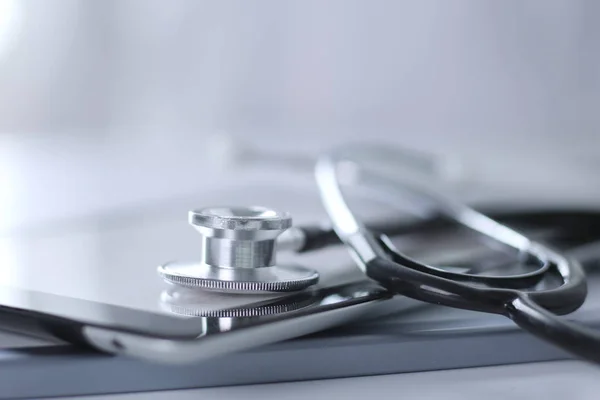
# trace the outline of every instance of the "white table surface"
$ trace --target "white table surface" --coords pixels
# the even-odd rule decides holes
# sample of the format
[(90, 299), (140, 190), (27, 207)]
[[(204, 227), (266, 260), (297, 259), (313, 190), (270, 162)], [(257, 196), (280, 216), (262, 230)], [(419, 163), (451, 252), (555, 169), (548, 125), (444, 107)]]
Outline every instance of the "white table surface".
[[(393, 396), (398, 398), (453, 399), (516, 399), (598, 399), (600, 394), (600, 368), (580, 361), (558, 361), (478, 368), (469, 368), (450, 370), (325, 380), (236, 386), (168, 391), (147, 392), (109, 395), (78, 396), (59, 399), (70, 400), (151, 400), (168, 399), (175, 400), (208, 399), (257, 399), (273, 398), (294, 400), (313, 399), (350, 399), (367, 398), (371, 396)], [(42, 341), (0, 332), (0, 347), (17, 347), (44, 344)]]
[(174, 400), (209, 399), (264, 399), (273, 398), (291, 400), (318, 399), (354, 399), (375, 397), (380, 398), (387, 397), (411, 399), (415, 398), (432, 399), (488, 399), (566, 399), (597, 400), (600, 395), (600, 370), (596, 367), (577, 361), (550, 362), (490, 367), (366, 377), (244, 386), (213, 388), (104, 396), (71, 397), (70, 400), (147, 400), (170, 399)]

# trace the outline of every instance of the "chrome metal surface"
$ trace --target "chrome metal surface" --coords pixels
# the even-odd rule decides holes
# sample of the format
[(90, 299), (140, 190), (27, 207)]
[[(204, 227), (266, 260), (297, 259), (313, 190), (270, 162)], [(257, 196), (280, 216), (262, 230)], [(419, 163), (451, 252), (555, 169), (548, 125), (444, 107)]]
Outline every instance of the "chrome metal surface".
[(225, 308), (215, 310), (207, 305), (204, 297), (198, 296), (197, 291), (184, 288), (170, 288), (163, 291), (161, 295), (161, 304), (162, 308), (170, 312), (181, 315), (199, 317), (234, 318), (241, 318), (258, 317), (285, 313), (307, 307), (318, 302), (318, 298), (309, 291), (303, 292), (293, 295), (282, 296), (256, 304)]
[[(193, 263), (170, 263), (158, 267), (158, 274), (167, 282), (185, 287), (228, 292), (248, 292), (255, 293), (295, 291), (304, 289), (318, 282), (319, 276), (316, 271), (294, 265), (276, 265), (277, 238), (291, 226), (292, 220), (289, 214), (262, 207), (214, 207), (191, 211), (189, 215), (189, 222), (202, 236), (201, 261)], [(295, 248), (302, 245), (304, 239), (296, 233), (285, 239), (286, 247)]]
[[(232, 329), (218, 325), (220, 329), (229, 333), (225, 335), (218, 335), (212, 340), (200, 340), (176, 341), (114, 330), (88, 325), (83, 327), (82, 334), (87, 342), (91, 343), (95, 347), (106, 352), (119, 354), (159, 363), (177, 364), (194, 363), (233, 352), (244, 350), (317, 332), (352, 321), (364, 316), (378, 315), (379, 307), (386, 309), (388, 297), (355, 304), (350, 303), (338, 308), (326, 308), (321, 312), (316, 312), (266, 324), (257, 324), (249, 329)], [(200, 334), (199, 339), (204, 335)], [(114, 345), (119, 342), (119, 346)]]
[(304, 289), (317, 283), (319, 276), (317, 272), (303, 267), (290, 265), (255, 268), (222, 268), (200, 263), (170, 263), (158, 267), (158, 274), (167, 282), (190, 288), (199, 288), (203, 289), (230, 292), (248, 292), (255, 293), (296, 291)]
[(288, 213), (272, 210), (264, 207), (254, 206), (247, 207), (211, 207), (190, 211), (189, 216), (189, 223), (205, 237), (211, 237), (235, 240), (248, 240), (252, 241), (267, 240), (273, 240), (292, 225), (292, 218)]
[(273, 266), (275, 263), (275, 240), (270, 240), (252, 241), (248, 240), (240, 241), (236, 240), (209, 238), (211, 237), (204, 237), (202, 243), (202, 261), (209, 265), (230, 268), (256, 268)]

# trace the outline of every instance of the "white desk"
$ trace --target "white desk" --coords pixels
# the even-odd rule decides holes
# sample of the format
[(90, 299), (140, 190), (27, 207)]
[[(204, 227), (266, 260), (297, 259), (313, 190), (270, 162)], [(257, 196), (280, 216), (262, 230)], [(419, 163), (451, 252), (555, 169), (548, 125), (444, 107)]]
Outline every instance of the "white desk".
[(582, 362), (568, 361), (516, 365), (404, 374), (301, 382), (202, 389), (102, 396), (71, 397), (70, 400), (148, 400), (169, 399), (173, 400), (210, 399), (254, 399), (259, 400), (273, 398), (291, 400), (318, 399), (353, 399), (377, 397), (440, 399), (484, 399), (488, 400), (497, 399), (598, 399), (600, 395), (600, 369)]
[[(600, 394), (600, 368), (579, 361), (559, 361), (479, 368), (472, 368), (427, 372), (313, 381), (183, 390), (135, 393), (112, 395), (68, 397), (64, 400), (150, 400), (169, 399), (173, 400), (210, 399), (236, 399), (240, 398), (261, 400), (268, 398), (274, 398), (290, 400), (319, 399), (343, 399), (366, 398), (376, 395), (395, 396), (399, 398), (464, 399), (490, 400), (499, 399), (598, 399)], [(43, 343), (33, 339), (2, 333), (0, 337), (0, 346), (5, 347), (27, 346)]]

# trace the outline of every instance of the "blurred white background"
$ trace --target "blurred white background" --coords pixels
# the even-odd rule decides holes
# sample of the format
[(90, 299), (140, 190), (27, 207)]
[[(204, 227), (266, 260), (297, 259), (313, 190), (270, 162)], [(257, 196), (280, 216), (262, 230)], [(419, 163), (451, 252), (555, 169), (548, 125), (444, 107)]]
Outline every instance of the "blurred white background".
[[(236, 0), (208, 1), (108, 0), (95, 2), (75, 0), (0, 0), (0, 203), (4, 212), (0, 217), (4, 226), (44, 216), (86, 211), (206, 190), (206, 181), (221, 179), (223, 148), (243, 139), (267, 151), (293, 151), (313, 154), (335, 143), (376, 138), (438, 153), (491, 161), (489, 179), (549, 185), (558, 182), (586, 191), (596, 186), (589, 179), (598, 175), (600, 140), (600, 26), (600, 3), (590, 0), (559, 0), (501, 1), (460, 0), (386, 1), (332, 0), (326, 1)], [(526, 173), (513, 165), (528, 165)]]

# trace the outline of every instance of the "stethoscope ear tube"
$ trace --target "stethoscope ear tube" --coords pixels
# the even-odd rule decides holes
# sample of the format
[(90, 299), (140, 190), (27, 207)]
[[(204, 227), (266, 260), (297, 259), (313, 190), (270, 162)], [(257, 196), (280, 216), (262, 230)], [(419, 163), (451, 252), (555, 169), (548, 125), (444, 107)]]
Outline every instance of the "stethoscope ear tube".
[(487, 292), (482, 296), (479, 288), (471, 287), (452, 280), (437, 277), (408, 268), (390, 260), (379, 257), (367, 263), (366, 270), (367, 275), (380, 283), (390, 291), (425, 302), (457, 308), (503, 315), (514, 321), (518, 326), (532, 334), (564, 350), (585, 360), (600, 364), (600, 333), (587, 327), (569, 321), (562, 317), (547, 310), (535, 302), (528, 293), (510, 290), (503, 290), (483, 289)]
[[(470, 207), (427, 188), (423, 188), (410, 181), (393, 180), (367, 170), (357, 173), (363, 167), (351, 153), (341, 152), (323, 156), (317, 163), (315, 170), (316, 178), (324, 205), (336, 233), (349, 250), (365, 273), (390, 291), (429, 303), (476, 311), (499, 314), (510, 318), (520, 327), (584, 359), (600, 364), (600, 333), (565, 320), (558, 315), (571, 313), (582, 305), (587, 295), (587, 283), (580, 264), (521, 234)], [(343, 165), (355, 176), (361, 176), (356, 181), (366, 188), (386, 194), (391, 201), (407, 193), (422, 198), (423, 203), (433, 203), (442, 216), (539, 261), (542, 267), (530, 274), (497, 277), (472, 274), (459, 274), (438, 269), (409, 258), (396, 251), (382, 240), (377, 240), (374, 232), (363, 224), (354, 214), (346, 202), (341, 189), (341, 181), (337, 170)], [(562, 282), (558, 287), (536, 290), (536, 283), (547, 276), (559, 277)], [(343, 163), (350, 163), (350, 169)]]
[(554, 344), (559, 347), (585, 360), (600, 364), (600, 332), (581, 325), (573, 323), (546, 310), (531, 300), (527, 294), (521, 294), (512, 301), (506, 308), (506, 315), (515, 322), (518, 326), (540, 338)]

